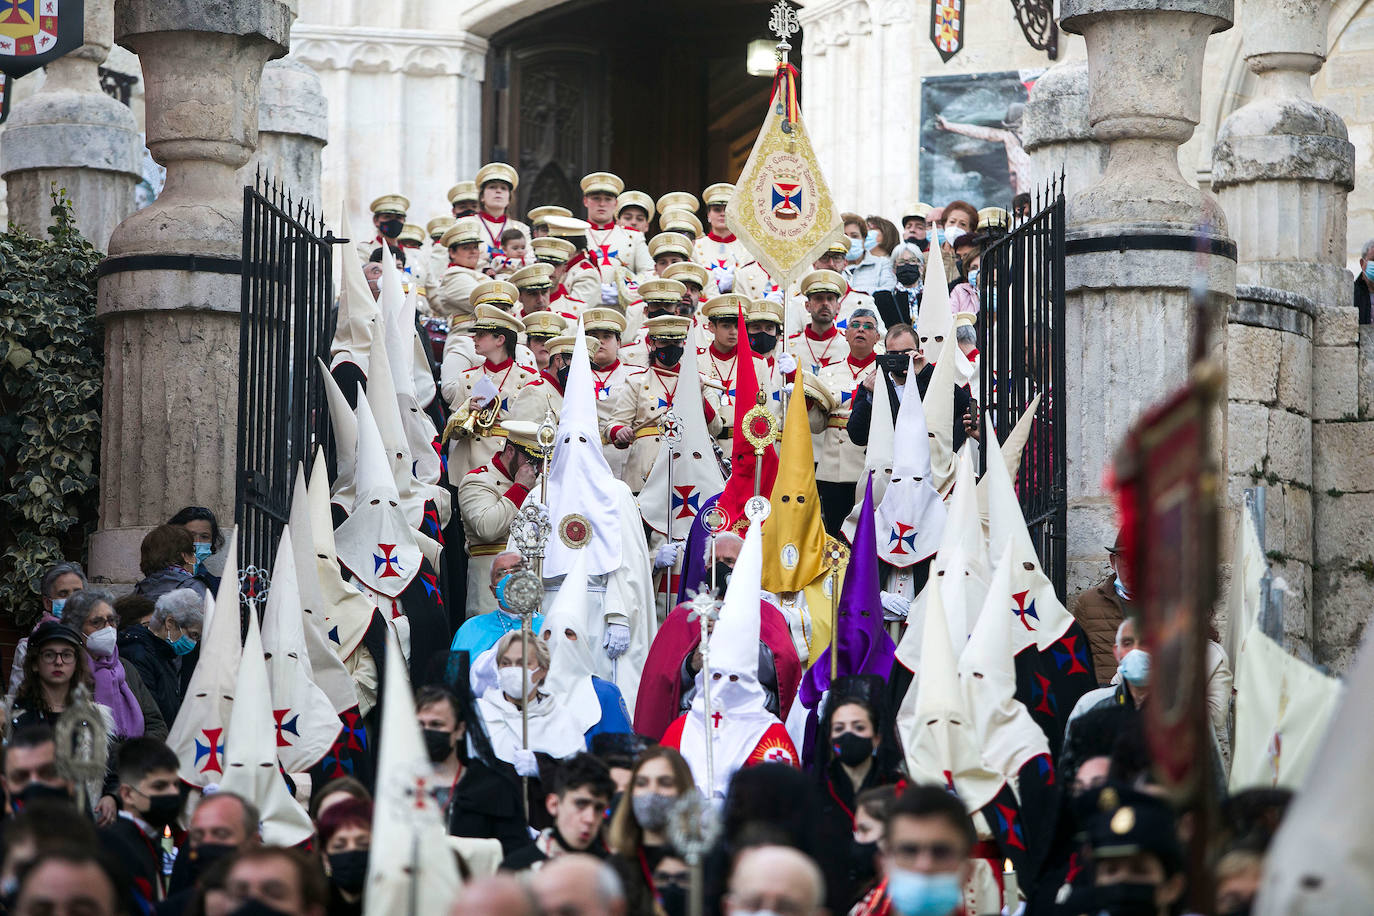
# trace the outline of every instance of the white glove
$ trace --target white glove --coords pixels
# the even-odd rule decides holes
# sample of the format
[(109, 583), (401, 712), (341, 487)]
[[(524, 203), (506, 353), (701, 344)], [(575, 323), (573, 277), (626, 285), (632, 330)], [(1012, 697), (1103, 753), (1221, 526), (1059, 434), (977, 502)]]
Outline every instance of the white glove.
[(734, 275), (733, 270), (723, 269), (715, 274), (715, 277), (719, 291), (722, 293), (728, 293), (732, 291)]
[(626, 652), (630, 644), (630, 631), (628, 625), (612, 623), (607, 625), (603, 647), (609, 659), (615, 660)]
[(879, 596), (884, 610), (884, 620), (889, 621), (906, 619), (910, 606), (910, 600), (896, 593), (882, 591)]
[(776, 361), (779, 369), (785, 374), (790, 374), (796, 371), (797, 367), (797, 363), (795, 357), (787, 351), (784, 351), (777, 356)]
[(653, 565), (655, 569), (668, 569), (674, 567), (683, 548), (681, 543), (665, 543), (656, 549)]
[(483, 374), (473, 387), (472, 396), (475, 403), (480, 407), (488, 404), (500, 395), (499, 390), (487, 375)]
[(782, 304), (784, 303), (784, 297), (780, 288), (778, 289), (773, 289), (766, 293), (763, 298), (771, 302)]
[(782, 395), (784, 399), (790, 399), (794, 386), (792, 383), (784, 383), (781, 389)]
[(601, 283), (601, 305), (612, 306), (617, 305), (619, 301), (619, 291), (618, 286), (614, 283)]
[(531, 750), (523, 748), (515, 748), (513, 765), (518, 775), (525, 777), (538, 778), (540, 774), (535, 753)]

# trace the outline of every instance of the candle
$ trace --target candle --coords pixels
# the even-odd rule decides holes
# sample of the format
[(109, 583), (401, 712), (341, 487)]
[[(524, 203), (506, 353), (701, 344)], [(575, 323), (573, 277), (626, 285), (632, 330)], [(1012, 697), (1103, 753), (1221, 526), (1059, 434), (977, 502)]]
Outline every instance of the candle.
[(1019, 890), (1015, 868), (1011, 860), (1007, 858), (1004, 862), (1003, 885), (1003, 912), (1011, 916), (1015, 916), (1019, 909)]

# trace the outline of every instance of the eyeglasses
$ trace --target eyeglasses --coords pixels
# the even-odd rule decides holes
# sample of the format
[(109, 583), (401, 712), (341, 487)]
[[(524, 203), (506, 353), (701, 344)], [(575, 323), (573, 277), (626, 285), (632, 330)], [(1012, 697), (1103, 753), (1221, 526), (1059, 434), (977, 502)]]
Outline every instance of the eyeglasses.
[(88, 626), (92, 626), (96, 629), (100, 629), (109, 626), (118, 626), (119, 618), (113, 615), (102, 617), (94, 617), (88, 618), (86, 622)]
[(76, 654), (74, 650), (47, 650), (40, 653), (39, 657), (41, 661), (50, 664), (59, 661), (65, 663), (75, 662)]
[(876, 324), (867, 322), (850, 322), (848, 326), (855, 330), (877, 331), (877, 328)]

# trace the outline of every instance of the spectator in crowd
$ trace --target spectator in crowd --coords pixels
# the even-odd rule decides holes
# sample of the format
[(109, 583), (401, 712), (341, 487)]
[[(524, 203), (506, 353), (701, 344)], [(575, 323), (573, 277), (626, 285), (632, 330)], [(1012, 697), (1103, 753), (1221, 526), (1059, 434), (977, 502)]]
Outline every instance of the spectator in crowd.
[(825, 916), (826, 883), (815, 862), (799, 850), (785, 845), (760, 845), (745, 850), (738, 858), (729, 880), (729, 888), (724, 900), (723, 911), (731, 916), (765, 912), (798, 916)]
[[(866, 221), (857, 214), (847, 213), (842, 216), (845, 234), (849, 239), (849, 249), (845, 257), (847, 264), (843, 272), (851, 290), (870, 294), (879, 289), (892, 289), (896, 283), (890, 258), (885, 255), (879, 255), (873, 250), (880, 242), (880, 233), (877, 229), (870, 230)], [(895, 249), (896, 245), (895, 228), (889, 240)]]
[(40, 854), (24, 875), (16, 896), (14, 912), (23, 916), (48, 916), (53, 913), (68, 916), (124, 916), (128, 913), (125, 884), (116, 867), (93, 851), (73, 846)]
[(1354, 305), (1358, 313), (1358, 323), (1369, 325), (1374, 318), (1371, 314), (1371, 302), (1374, 298), (1374, 237), (1364, 243), (1359, 261), (1360, 271), (1354, 282)]
[(372, 802), (350, 798), (329, 806), (317, 821), (317, 831), (324, 872), (329, 882), (327, 910), (330, 916), (359, 916), (362, 912), (362, 899), (368, 873), (373, 811)]
[(30, 650), (25, 659), (23, 677), (15, 694), (10, 714), (12, 731), (37, 722), (52, 726), (72, 701), (72, 694), (77, 684), (82, 684), (94, 693), (94, 682), (84, 640), (79, 632), (68, 625), (48, 620), (40, 625), (30, 637)]
[[(53, 798), (34, 799), (23, 804), (22, 810), (6, 818), (3, 833), (3, 860), (0, 864), (0, 905), (12, 913), (21, 877), (30, 870), (35, 859), (48, 851), (75, 848), (94, 851), (99, 848), (96, 828), (88, 817), (83, 816), (68, 797), (64, 794)], [(48, 748), (53, 747), (49, 735)]]
[(543, 913), (564, 916), (625, 916), (627, 909), (624, 891), (614, 870), (607, 864), (587, 855), (570, 855), (550, 863), (532, 878), (531, 885)]
[(145, 686), (135, 666), (122, 664), (118, 649), (118, 618), (114, 610), (114, 596), (104, 588), (89, 586), (68, 600), (64, 622), (82, 634), (95, 685), (94, 692), (96, 701), (111, 711), (114, 725), (113, 738), (124, 739), (146, 736), (161, 740), (167, 736), (168, 726), (155, 699)]
[(1109, 784), (1097, 791), (1086, 826), (1093, 867), (1093, 909), (1113, 914), (1150, 914), (1169, 916), (1185, 890), (1185, 878), (1174, 813), (1164, 799), (1119, 785)]
[[(260, 812), (254, 804), (236, 793), (221, 791), (204, 796), (191, 815), (185, 843), (180, 847), (171, 878), (168, 898), (158, 910), (159, 916), (181, 916), (198, 897), (198, 893), (214, 873), (212, 869), (218, 863), (227, 865), (238, 851), (260, 845)], [(224, 880), (224, 871), (219, 871), (216, 884)]]
[(126, 672), (132, 667), (156, 702), (165, 722), (171, 723), (179, 710), (198, 652), (204, 614), (205, 601), (191, 589), (176, 589), (158, 598), (147, 621), (126, 626), (119, 634), (118, 646)]
[(868, 895), (853, 912), (867, 914), (889, 912), (929, 914), (939, 916), (956, 912), (962, 904), (962, 887), (971, 867), (969, 853), (975, 841), (974, 829), (961, 801), (942, 786), (911, 785), (892, 803), (881, 843), (884, 881)]
[[(260, 846), (243, 850), (235, 856), (226, 876), (225, 888), (237, 912), (280, 914), (284, 916), (325, 916), (329, 898), (326, 884), (317, 864), (301, 850), (274, 846)], [(260, 906), (244, 908), (250, 901)]]
[(980, 302), (978, 282), (982, 248), (986, 242), (986, 236), (978, 234), (961, 237), (956, 243), (957, 261), (960, 273), (953, 283), (950, 294), (950, 307), (952, 312), (976, 314), (980, 312)]
[[(900, 236), (894, 223), (881, 215), (871, 215), (866, 218), (867, 230), (865, 245), (876, 257), (890, 257), (900, 240)], [(875, 243), (870, 246), (868, 240), (872, 237), (873, 233), (877, 234)]]
[[(51, 566), (45, 571), (40, 584), (40, 594), (44, 609), (34, 627), (47, 620), (60, 620), (67, 600), (73, 594), (86, 586), (87, 580), (80, 564), (63, 562)], [(12, 695), (16, 692), (23, 673), (23, 667), (29, 641), (28, 636), (20, 639), (16, 645), (7, 694)]]
[(501, 868), (510, 871), (521, 871), (540, 868), (548, 860), (572, 853), (587, 853), (603, 859), (606, 854), (600, 835), (602, 823), (614, 792), (614, 783), (605, 764), (590, 754), (584, 752), (557, 763), (550, 789), (545, 800), (546, 811), (553, 820), (552, 826), (543, 830), (535, 840), (506, 857)]
[(1118, 662), (1116, 655), (1117, 630), (1124, 618), (1135, 616), (1131, 589), (1121, 553), (1121, 539), (1118, 533), (1115, 543), (1107, 549), (1110, 573), (1090, 588), (1080, 593), (1071, 611), (1087, 635), (1099, 681), (1104, 686), (1111, 681)]
[(928, 208), (922, 205), (918, 208), (914, 208), (912, 212), (903, 215), (901, 219), (903, 241), (915, 245), (923, 255), (928, 249), (928, 212), (923, 215), (919, 210)]
[(1014, 225), (1029, 218), (1031, 214), (1032, 199), (1030, 194), (1026, 192), (1020, 192), (1013, 197), (1011, 205), (1011, 214)]
[(639, 912), (640, 903), (652, 901), (658, 893), (651, 876), (662, 859), (672, 853), (667, 834), (668, 821), (673, 805), (686, 794), (696, 790), (689, 765), (676, 750), (658, 745), (641, 754), (631, 771), (629, 786), (612, 816), (607, 833), (607, 844), (613, 854), (612, 862), (621, 876), (633, 911)]
[(101, 840), (131, 881), (133, 894), (146, 907), (154, 905), (165, 896), (162, 854), (163, 833), (176, 825), (185, 799), (178, 774), (179, 762), (175, 753), (161, 741), (150, 738), (138, 738), (124, 742), (117, 754), (118, 791), (121, 809), (113, 824), (101, 832)]
[(55, 801), (72, 802), (72, 782), (60, 773), (57, 763), (55, 738), (49, 725), (40, 723), (25, 725), (12, 731), (3, 756), (3, 770), (0, 774), (11, 811), (23, 813), (34, 803)]
[(462, 894), (449, 911), (449, 916), (539, 916), (539, 905), (526, 883), (509, 874), (500, 874), (476, 880), (465, 886)]
[(190, 588), (202, 597), (206, 592), (205, 583), (193, 577), (197, 562), (192, 536), (184, 526), (165, 524), (155, 528), (146, 535), (140, 546), (140, 569), (144, 576), (135, 586), (135, 591), (155, 600), (168, 592), (183, 588)]
[(181, 509), (169, 520), (168, 524), (181, 525), (191, 534), (197, 563), (195, 574), (212, 592), (217, 591), (226, 558), (220, 552), (224, 545), (224, 538), (214, 514), (209, 508), (198, 506), (189, 506)]
[(465, 728), (458, 700), (453, 694), (442, 688), (430, 686), (421, 688), (415, 695), (416, 715), (421, 728), (430, 760), (434, 765), (434, 783), (431, 793), (437, 806), (443, 811), (451, 813), (453, 797), (463, 769), (459, 753), (465, 738)]
[(332, 780), (320, 787), (312, 799), (309, 811), (312, 820), (317, 822), (327, 809), (333, 805), (351, 799), (372, 802), (372, 795), (362, 782), (350, 776), (343, 776)]
[(911, 242), (901, 242), (895, 248), (892, 255), (895, 283), (891, 290), (876, 290), (873, 294), (874, 303), (885, 326), (890, 328), (898, 324), (916, 324), (922, 289), (925, 258), (917, 245)]

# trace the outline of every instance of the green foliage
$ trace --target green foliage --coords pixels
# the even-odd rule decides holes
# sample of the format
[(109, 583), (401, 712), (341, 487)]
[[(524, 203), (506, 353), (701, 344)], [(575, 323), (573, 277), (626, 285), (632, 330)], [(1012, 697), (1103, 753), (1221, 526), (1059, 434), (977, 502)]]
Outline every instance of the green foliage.
[(78, 232), (66, 192), (53, 191), (52, 225), (48, 239), (35, 239), (13, 225), (0, 238), (0, 610), (23, 626), (35, 620), (41, 606), (36, 598), (43, 569), (56, 561), (82, 558), (96, 519), (103, 363), (103, 333), (96, 319), (96, 268), (103, 255)]

